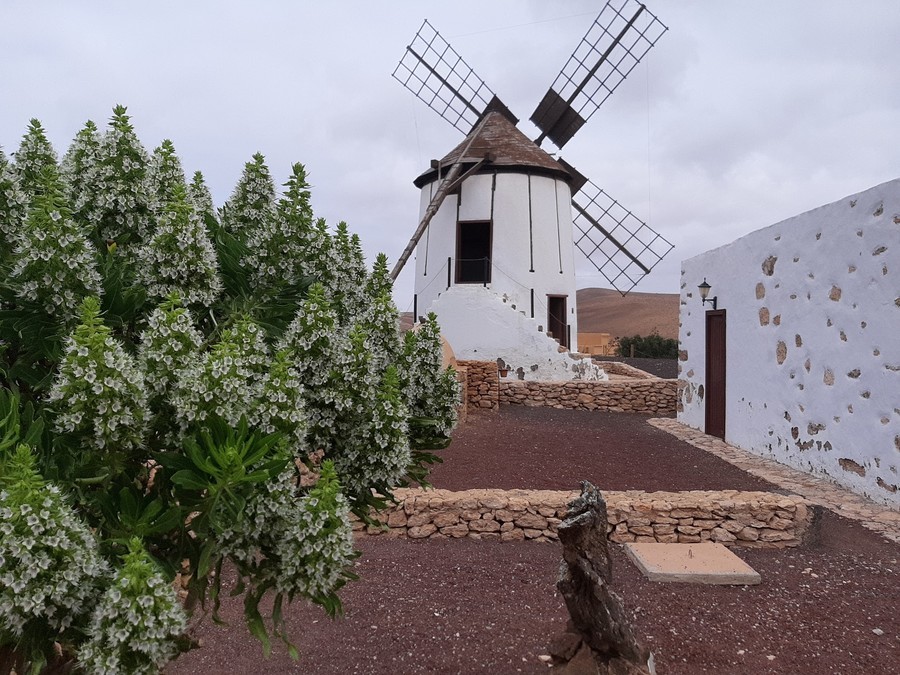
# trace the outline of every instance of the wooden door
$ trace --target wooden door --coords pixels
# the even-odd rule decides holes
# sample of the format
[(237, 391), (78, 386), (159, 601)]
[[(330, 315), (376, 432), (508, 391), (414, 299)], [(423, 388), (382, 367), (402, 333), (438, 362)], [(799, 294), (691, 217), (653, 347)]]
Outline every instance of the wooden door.
[(547, 295), (547, 308), (548, 312), (547, 327), (548, 332), (564, 347), (569, 348), (568, 340), (566, 296), (559, 296)]
[(715, 310), (706, 312), (706, 369), (705, 392), (705, 433), (725, 439), (726, 365), (726, 310)]

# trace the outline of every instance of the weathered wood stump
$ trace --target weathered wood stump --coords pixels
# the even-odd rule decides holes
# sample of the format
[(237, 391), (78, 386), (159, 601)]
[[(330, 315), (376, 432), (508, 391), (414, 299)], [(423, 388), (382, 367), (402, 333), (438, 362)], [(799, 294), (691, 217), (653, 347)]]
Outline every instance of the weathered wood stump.
[(621, 600), (609, 587), (612, 572), (607, 539), (607, 511), (605, 502), (599, 490), (584, 480), (581, 494), (568, 504), (567, 518), (559, 525), (558, 534), (563, 547), (563, 554), (557, 586), (564, 599), (571, 618), (567, 633), (556, 637), (550, 646), (550, 652), (557, 664), (566, 664), (561, 672), (570, 674), (593, 673), (616, 675), (633, 675), (653, 673), (650, 651), (636, 640), (626, 616)]

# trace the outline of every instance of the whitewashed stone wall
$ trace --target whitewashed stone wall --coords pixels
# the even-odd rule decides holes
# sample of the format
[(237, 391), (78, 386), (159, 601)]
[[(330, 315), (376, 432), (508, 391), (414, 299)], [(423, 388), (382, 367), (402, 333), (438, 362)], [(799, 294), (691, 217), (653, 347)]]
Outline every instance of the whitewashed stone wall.
[(727, 310), (726, 442), (812, 473), (827, 476), (850, 489), (882, 503), (900, 507), (900, 180), (895, 180), (754, 232), (732, 243), (682, 262), (679, 421), (701, 430), (705, 425), (705, 313), (696, 288), (705, 276), (718, 300), (718, 308)]
[(512, 379), (544, 381), (589, 380), (607, 380), (606, 374), (588, 358), (576, 358), (559, 348), (559, 343), (545, 334), (546, 327), (528, 316), (523, 308), (488, 288), (477, 285), (455, 285), (440, 295), (429, 308), (437, 314), (444, 335), (459, 360), (496, 360), (508, 369), (507, 377)]

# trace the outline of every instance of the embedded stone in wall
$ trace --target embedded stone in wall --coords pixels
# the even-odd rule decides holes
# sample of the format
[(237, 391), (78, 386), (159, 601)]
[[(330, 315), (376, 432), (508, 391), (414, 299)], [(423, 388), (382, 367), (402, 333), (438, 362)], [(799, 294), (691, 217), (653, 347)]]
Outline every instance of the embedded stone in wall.
[(772, 276), (774, 272), (775, 265), (777, 261), (777, 256), (769, 256), (762, 264), (762, 269), (763, 273), (767, 276)]
[(833, 285), (829, 293), (829, 299), (835, 302), (840, 301), (842, 295), (842, 291), (840, 287)]
[(765, 287), (763, 283), (757, 282), (755, 291), (757, 299), (763, 299), (765, 296)]
[(844, 471), (852, 472), (862, 477), (866, 475), (866, 468), (853, 460), (848, 458), (839, 458), (838, 462)]
[(776, 348), (776, 360), (779, 365), (783, 364), (786, 359), (787, 353), (787, 345), (782, 341), (778, 341)]
[(835, 379), (834, 374), (831, 369), (825, 369), (823, 377), (823, 381), (825, 385), (830, 386), (834, 385)]
[(801, 337), (798, 333), (795, 336), (795, 344), (797, 348), (803, 347), (802, 346), (803, 342)]
[(761, 326), (765, 326), (769, 324), (770, 319), (770, 315), (768, 307), (762, 307), (759, 311), (759, 321)]
[(884, 481), (881, 477), (877, 477), (876, 484), (883, 489), (891, 493), (896, 493), (898, 490), (898, 486), (894, 484), (890, 484)]

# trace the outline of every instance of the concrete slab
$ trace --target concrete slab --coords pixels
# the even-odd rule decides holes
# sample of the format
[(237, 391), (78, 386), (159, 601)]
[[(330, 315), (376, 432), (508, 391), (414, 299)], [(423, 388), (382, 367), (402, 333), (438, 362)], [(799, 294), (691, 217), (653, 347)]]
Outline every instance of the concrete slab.
[(652, 581), (731, 585), (754, 585), (762, 582), (759, 574), (722, 544), (709, 542), (695, 544), (679, 543), (626, 543), (625, 548), (628, 556), (648, 579)]

